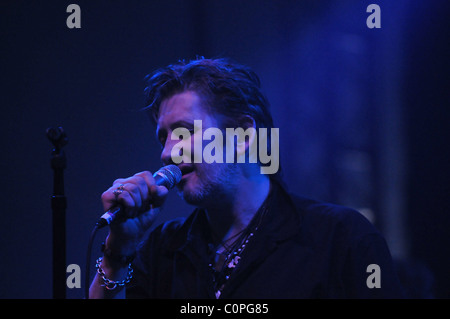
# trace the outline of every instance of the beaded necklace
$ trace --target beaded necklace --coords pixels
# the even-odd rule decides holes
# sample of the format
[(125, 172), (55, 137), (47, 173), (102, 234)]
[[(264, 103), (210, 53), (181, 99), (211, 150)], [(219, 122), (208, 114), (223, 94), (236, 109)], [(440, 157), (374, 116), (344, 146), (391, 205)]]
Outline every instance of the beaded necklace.
[[(220, 260), (220, 255), (225, 257), (221, 270), (217, 271), (214, 266), (214, 261), (209, 264), (209, 267), (213, 273), (214, 288), (216, 299), (219, 299), (224, 288), (231, 275), (238, 265), (241, 259), (241, 256), (254, 234), (258, 229), (267, 210), (270, 194), (264, 202), (260, 209), (246, 228), (236, 235), (221, 244), (226, 250), (223, 252), (216, 251), (216, 255), (219, 255), (218, 263)], [(239, 234), (240, 236), (232, 245), (231, 250), (224, 244)]]

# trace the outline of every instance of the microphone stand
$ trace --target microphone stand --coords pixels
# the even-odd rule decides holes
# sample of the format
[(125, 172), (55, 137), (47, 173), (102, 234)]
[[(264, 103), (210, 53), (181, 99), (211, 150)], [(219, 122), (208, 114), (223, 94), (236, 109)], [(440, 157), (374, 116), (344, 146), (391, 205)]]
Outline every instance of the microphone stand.
[(62, 127), (51, 127), (46, 130), (47, 138), (51, 141), (54, 147), (51, 154), (51, 167), (54, 171), (53, 180), (53, 195), (51, 198), (52, 216), (53, 232), (52, 230), (53, 242), (53, 299), (66, 299), (66, 214), (65, 212), (67, 205), (66, 197), (64, 195), (64, 170), (66, 167), (66, 157), (62, 149), (68, 142), (67, 136)]

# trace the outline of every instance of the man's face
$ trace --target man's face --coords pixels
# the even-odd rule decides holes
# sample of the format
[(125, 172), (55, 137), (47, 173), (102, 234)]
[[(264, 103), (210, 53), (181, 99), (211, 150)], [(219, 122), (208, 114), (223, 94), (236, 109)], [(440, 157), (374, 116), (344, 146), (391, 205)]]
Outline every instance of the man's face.
[[(201, 163), (194, 163), (194, 143), (198, 145), (202, 145), (201, 149), (203, 150), (204, 144), (202, 138), (203, 131), (208, 128), (213, 127), (221, 128), (219, 116), (214, 117), (205, 109), (203, 101), (198, 94), (192, 91), (186, 91), (175, 95), (165, 100), (161, 103), (159, 116), (157, 124), (157, 136), (163, 148), (161, 155), (161, 159), (164, 165), (173, 164), (172, 151), (180, 155), (183, 161), (178, 165), (183, 174), (182, 180), (177, 186), (186, 202), (199, 206), (207, 206), (230, 192), (233, 186), (233, 178), (237, 173), (235, 164), (221, 163), (213, 163), (209, 164), (202, 160)], [(172, 132), (178, 128), (186, 128), (190, 133), (190, 138), (186, 139), (181, 139), (177, 136), (175, 139), (171, 139)], [(202, 120), (202, 130), (194, 131), (194, 120)], [(191, 146), (182, 148), (183, 152), (180, 152), (180, 146)], [(187, 149), (193, 150), (190, 153), (185, 150)]]

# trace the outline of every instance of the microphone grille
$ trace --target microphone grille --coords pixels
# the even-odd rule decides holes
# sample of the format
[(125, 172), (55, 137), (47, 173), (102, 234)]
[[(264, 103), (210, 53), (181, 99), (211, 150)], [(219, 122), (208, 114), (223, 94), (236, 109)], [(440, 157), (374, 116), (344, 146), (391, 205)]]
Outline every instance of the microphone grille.
[(182, 173), (180, 169), (175, 165), (171, 164), (163, 167), (157, 171), (154, 175), (155, 176), (157, 175), (162, 176), (165, 182), (164, 185), (165, 186), (169, 189), (173, 188), (175, 185), (179, 183), (182, 177)]

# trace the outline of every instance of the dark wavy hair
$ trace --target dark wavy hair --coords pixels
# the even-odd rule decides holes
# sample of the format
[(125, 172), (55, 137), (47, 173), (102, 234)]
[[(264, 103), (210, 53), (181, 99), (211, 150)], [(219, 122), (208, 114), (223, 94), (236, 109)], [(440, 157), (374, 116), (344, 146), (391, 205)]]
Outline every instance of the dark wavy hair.
[(255, 120), (257, 128), (262, 127), (273, 128), (273, 121), (269, 109), (269, 103), (261, 91), (259, 77), (248, 67), (235, 63), (228, 59), (209, 59), (201, 58), (187, 62), (181, 61), (158, 70), (146, 76), (145, 100), (146, 106), (144, 110), (149, 111), (152, 119), (156, 122), (158, 118), (160, 105), (162, 101), (178, 93), (186, 91), (193, 91), (199, 94), (207, 103), (209, 109), (225, 116), (229, 120), (229, 124), (239, 125), (239, 119), (246, 115), (250, 116)]
[(271, 152), (271, 130), (274, 126), (272, 117), (269, 110), (270, 106), (268, 101), (261, 91), (261, 84), (258, 75), (248, 67), (237, 63), (226, 58), (211, 59), (199, 58), (188, 62), (184, 60), (157, 70), (145, 77), (146, 87), (144, 91), (146, 105), (144, 109), (155, 123), (158, 121), (160, 106), (162, 101), (184, 91), (194, 91), (205, 101), (205, 105), (212, 114), (217, 113), (225, 117), (225, 126), (233, 128), (242, 127), (241, 124), (244, 117), (249, 116), (253, 118), (257, 128), (267, 128), (268, 137), (268, 151)]

